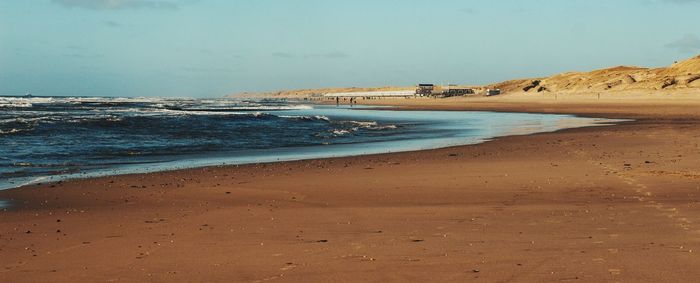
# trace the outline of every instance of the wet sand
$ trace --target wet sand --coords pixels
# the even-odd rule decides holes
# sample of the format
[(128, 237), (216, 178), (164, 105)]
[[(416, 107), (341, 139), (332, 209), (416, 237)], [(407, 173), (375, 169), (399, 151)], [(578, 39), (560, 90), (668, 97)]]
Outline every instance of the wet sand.
[(567, 113), (598, 117), (638, 119), (615, 126), (565, 130), (554, 133), (507, 137), (483, 144), (417, 152), (233, 167), (220, 167), (80, 180), (0, 191), (0, 199), (13, 200), (14, 207), (0, 213), (0, 282), (86, 281), (91, 282), (189, 282), (196, 281), (252, 282), (273, 281), (306, 282), (332, 281), (351, 282), (419, 281), (450, 282), (478, 281), (491, 282), (599, 282), (603, 281), (692, 282), (700, 278), (700, 113), (699, 103), (596, 103), (579, 101), (544, 103), (493, 100), (477, 102), (456, 100), (418, 101), (385, 100), (383, 104), (402, 104), (407, 108)]

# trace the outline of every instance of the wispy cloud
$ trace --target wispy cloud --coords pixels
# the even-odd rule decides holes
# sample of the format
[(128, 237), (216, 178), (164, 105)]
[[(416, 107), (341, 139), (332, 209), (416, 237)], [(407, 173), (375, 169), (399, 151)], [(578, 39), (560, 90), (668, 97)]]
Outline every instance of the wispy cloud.
[(114, 28), (118, 28), (122, 26), (121, 24), (113, 21), (107, 20), (103, 20), (105, 21), (100, 22), (104, 25), (108, 27)]
[(69, 8), (80, 8), (94, 10), (114, 10), (137, 9), (174, 10), (179, 8), (179, 3), (174, 1), (154, 0), (52, 0), (53, 3)]
[(184, 67), (183, 70), (187, 72), (194, 73), (232, 73), (234, 70), (230, 68), (218, 68), (188, 67)]
[(473, 15), (478, 14), (478, 11), (474, 9), (470, 8), (463, 8), (458, 10), (461, 12), (467, 14)]
[(345, 53), (341, 52), (332, 52), (321, 55), (325, 58), (332, 59), (346, 58), (350, 56), (349, 55)]
[(700, 0), (662, 0), (662, 2), (670, 3), (681, 4), (696, 4), (700, 3)]
[(94, 59), (101, 58), (104, 56), (101, 54), (94, 54), (74, 53), (64, 53), (63, 56), (68, 58), (77, 59)]
[(307, 54), (302, 57), (305, 59), (323, 58), (328, 59), (338, 59), (350, 57), (345, 53), (341, 52), (328, 52), (330, 53), (318, 54)]
[(66, 51), (61, 56), (74, 59), (92, 59), (101, 58), (105, 56), (103, 54), (94, 52), (91, 50), (82, 46), (74, 45), (65, 46)]
[(66, 46), (67, 49), (74, 50), (85, 50), (85, 48), (80, 46), (74, 45), (70, 45)]
[(272, 53), (272, 55), (273, 57), (282, 58), (288, 59), (296, 57), (296, 56), (290, 53), (282, 52), (274, 52), (276, 53)]
[(694, 53), (700, 50), (700, 38), (693, 34), (687, 34), (680, 39), (665, 45), (665, 47), (675, 49), (682, 53)]
[(349, 57), (349, 55), (345, 53), (336, 51), (335, 52), (321, 53), (308, 54), (298, 55), (290, 53), (284, 52), (276, 52), (272, 54), (273, 57), (289, 59), (299, 57), (305, 59), (315, 59), (319, 58), (328, 59), (340, 59)]

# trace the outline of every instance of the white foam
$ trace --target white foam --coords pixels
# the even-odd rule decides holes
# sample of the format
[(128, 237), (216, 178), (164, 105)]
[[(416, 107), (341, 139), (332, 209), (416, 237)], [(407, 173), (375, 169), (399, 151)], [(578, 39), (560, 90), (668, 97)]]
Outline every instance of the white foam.
[(26, 129), (18, 129), (14, 128), (9, 130), (3, 131), (5, 130), (0, 130), (0, 134), (9, 134), (16, 133), (24, 131), (26, 131)]
[(358, 126), (353, 129), (358, 130), (358, 128), (362, 128), (372, 130), (382, 130), (395, 129), (399, 127), (395, 125), (379, 125), (379, 123), (374, 121), (344, 121), (340, 123), (345, 123), (352, 124)]
[(396, 129), (399, 127), (395, 125), (385, 125), (383, 126), (379, 126), (373, 127), (370, 129), (375, 130), (383, 130), (392, 129)]
[(215, 115), (224, 116), (247, 115), (259, 116), (263, 114), (259, 112), (252, 113), (248, 112), (236, 112), (214, 111), (192, 111), (180, 110), (164, 109), (160, 109), (153, 112), (158, 112), (164, 114), (178, 115), (185, 116), (193, 116), (202, 115), (211, 116)]
[(41, 176), (43, 177), (38, 177), (22, 183), (16, 186), (17, 187), (28, 186), (26, 185), (36, 184), (48, 179), (50, 179), (53, 177), (51, 176)]
[(379, 124), (376, 122), (372, 121), (366, 122), (368, 121), (345, 121), (342, 123), (347, 123), (357, 125), (364, 128), (368, 128), (371, 127), (376, 126)]
[(311, 116), (285, 116), (283, 115), (278, 117), (283, 118), (291, 119), (308, 120), (319, 120), (329, 122), (332, 120), (326, 116), (319, 115)]
[(348, 130), (339, 130), (337, 129), (332, 131), (333, 135), (340, 136), (348, 134), (350, 134), (350, 131)]

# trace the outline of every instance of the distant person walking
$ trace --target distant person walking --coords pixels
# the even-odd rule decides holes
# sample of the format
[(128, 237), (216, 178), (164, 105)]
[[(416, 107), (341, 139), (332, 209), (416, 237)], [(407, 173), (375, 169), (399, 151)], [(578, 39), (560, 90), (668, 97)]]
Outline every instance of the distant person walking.
[(339, 97), (336, 97), (336, 104), (338, 107), (339, 103)]

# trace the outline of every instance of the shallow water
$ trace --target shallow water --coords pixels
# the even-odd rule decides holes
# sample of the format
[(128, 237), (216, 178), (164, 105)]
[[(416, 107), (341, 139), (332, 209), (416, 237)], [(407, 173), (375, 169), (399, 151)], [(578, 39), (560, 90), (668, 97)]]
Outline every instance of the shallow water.
[(11, 205), (10, 201), (0, 199), (0, 210), (5, 209), (10, 207)]
[(587, 126), (611, 122), (611, 120), (575, 117), (568, 115), (447, 111), (396, 111), (368, 108), (309, 105), (279, 101), (249, 101), (225, 99), (201, 100), (149, 98), (123, 98), (45, 97), (34, 98), (12, 97), (0, 97), (0, 188), (9, 188), (31, 183), (56, 181), (61, 179), (143, 172), (228, 164), (238, 164), (295, 160), (417, 150), (478, 143), (502, 136), (555, 131), (560, 129)]

